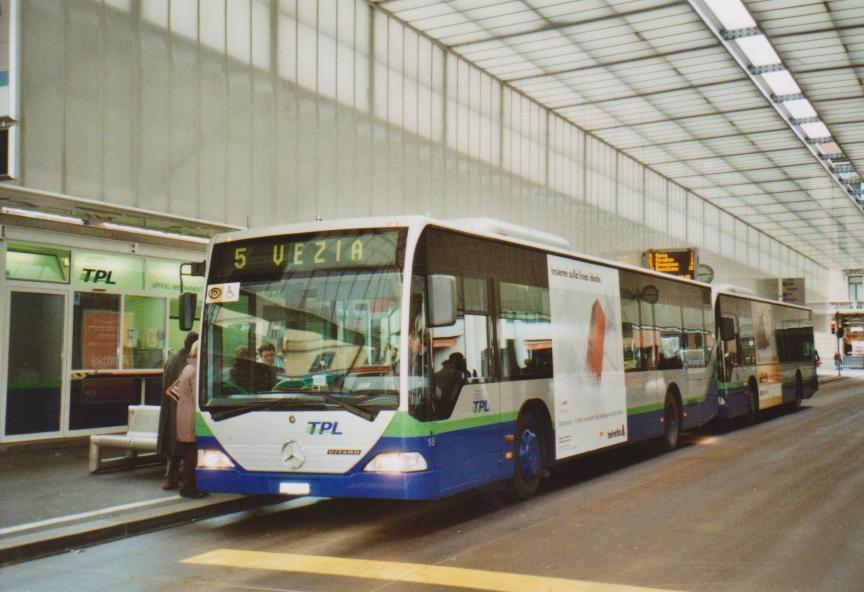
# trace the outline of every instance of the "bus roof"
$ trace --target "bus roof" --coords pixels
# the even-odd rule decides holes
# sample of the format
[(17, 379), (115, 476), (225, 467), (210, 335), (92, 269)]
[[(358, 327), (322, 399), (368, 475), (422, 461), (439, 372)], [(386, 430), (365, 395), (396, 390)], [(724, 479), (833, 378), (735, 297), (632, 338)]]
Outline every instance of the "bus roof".
[(345, 219), (323, 220), (238, 231), (216, 235), (212, 244), (218, 244), (261, 237), (340, 230), (348, 230), (366, 228), (407, 228), (418, 235), (425, 227), (430, 226), (451, 230), (471, 235), (519, 245), (606, 266), (632, 271), (665, 279), (700, 285), (707, 288), (712, 288), (709, 284), (690, 279), (682, 278), (633, 265), (584, 254), (574, 250), (564, 238), (545, 232), (489, 218), (470, 218), (451, 220), (438, 219), (419, 215), (349, 218)]

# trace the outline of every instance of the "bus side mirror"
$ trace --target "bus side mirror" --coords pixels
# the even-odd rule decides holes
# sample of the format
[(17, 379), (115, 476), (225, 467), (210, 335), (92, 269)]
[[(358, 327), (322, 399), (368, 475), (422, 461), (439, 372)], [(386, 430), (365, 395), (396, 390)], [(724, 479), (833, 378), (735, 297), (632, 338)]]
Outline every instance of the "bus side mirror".
[(723, 341), (729, 341), (734, 340), (736, 336), (734, 319), (730, 317), (721, 317), (720, 328), (720, 336)]
[(456, 281), (455, 277), (450, 275), (433, 274), (429, 276), (428, 282), (430, 301), (430, 312), (429, 327), (436, 327), (451, 326), (456, 322), (457, 304)]
[(197, 294), (190, 292), (188, 293), (182, 293), (179, 298), (179, 326), (181, 331), (189, 331), (193, 328), (195, 317), (197, 298)]

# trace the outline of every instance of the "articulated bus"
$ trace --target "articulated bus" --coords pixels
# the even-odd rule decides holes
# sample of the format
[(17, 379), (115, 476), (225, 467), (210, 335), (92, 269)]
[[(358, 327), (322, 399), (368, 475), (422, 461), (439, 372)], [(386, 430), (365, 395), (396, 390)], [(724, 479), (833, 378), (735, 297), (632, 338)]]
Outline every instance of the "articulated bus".
[[(485, 484), (506, 481), (515, 497), (530, 498), (549, 465), (601, 449), (654, 438), (664, 449), (675, 449), (681, 431), (702, 425), (717, 415), (715, 323), (711, 289), (707, 285), (576, 254), (558, 237), (487, 219), (445, 222), (419, 217), (314, 223), (224, 235), (211, 242), (202, 318), (197, 433), (199, 451), (198, 484), (203, 491), (323, 496), (436, 499)], [(735, 313), (736, 345), (742, 352), (749, 339), (743, 315)]]
[(738, 417), (746, 425), (753, 424), (761, 410), (789, 403), (799, 408), (803, 399), (812, 397), (818, 389), (812, 314), (807, 308), (725, 291), (716, 291), (716, 319), (721, 363), (718, 368), (718, 416), (726, 419)]

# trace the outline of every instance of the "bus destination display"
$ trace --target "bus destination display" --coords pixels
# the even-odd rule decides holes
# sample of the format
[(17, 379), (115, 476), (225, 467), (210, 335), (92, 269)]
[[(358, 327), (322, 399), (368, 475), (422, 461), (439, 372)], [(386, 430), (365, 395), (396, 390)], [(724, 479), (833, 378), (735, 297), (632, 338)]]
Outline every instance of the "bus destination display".
[(648, 268), (657, 271), (688, 279), (693, 279), (695, 271), (695, 252), (692, 248), (682, 250), (650, 250), (646, 252), (647, 258)]
[(397, 264), (398, 231), (375, 232), (296, 236), (280, 236), (216, 245), (213, 255), (211, 281), (237, 280), (254, 276), (329, 269), (392, 266)]

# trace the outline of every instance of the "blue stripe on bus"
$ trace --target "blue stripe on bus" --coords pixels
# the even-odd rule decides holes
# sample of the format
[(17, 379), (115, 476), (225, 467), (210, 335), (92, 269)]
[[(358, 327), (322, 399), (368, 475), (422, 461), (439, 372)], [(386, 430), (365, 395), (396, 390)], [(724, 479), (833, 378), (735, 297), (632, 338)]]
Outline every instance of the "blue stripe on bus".
[[(510, 478), (514, 470), (513, 458), (506, 459), (506, 453), (513, 450), (513, 444), (504, 438), (515, 433), (515, 420), (421, 437), (382, 437), (370, 451), (348, 472), (341, 474), (266, 472), (245, 470), (241, 466), (234, 469), (197, 469), (198, 488), (211, 492), (258, 494), (278, 494), (280, 482), (309, 483), (310, 495), (321, 497), (357, 497), (425, 500), (442, 498), (473, 488)], [(362, 469), (380, 452), (419, 451), (428, 462), (428, 471), (399, 474), (367, 473)], [(660, 436), (663, 432), (663, 408), (628, 416), (628, 442), (632, 443)], [(716, 381), (711, 381), (705, 401), (684, 406), (687, 416), (682, 427), (690, 428), (708, 422), (716, 412)], [(215, 437), (198, 437), (198, 447), (224, 450)]]
[[(445, 497), (469, 489), (504, 479), (513, 474), (513, 459), (505, 459), (505, 452), (512, 449), (512, 444), (505, 441), (504, 436), (513, 433), (514, 421), (435, 435), (434, 439), (427, 437), (400, 438), (384, 437), (349, 471), (343, 474), (295, 473), (248, 471), (239, 466), (234, 469), (198, 469), (196, 473), (197, 485), (202, 491), (255, 494), (279, 494), (279, 483), (288, 482), (309, 483), (310, 495), (321, 497), (362, 497), (424, 500)], [(400, 474), (367, 473), (362, 469), (380, 452), (412, 451), (421, 452), (429, 465), (428, 471)], [(225, 451), (215, 437), (198, 437), (198, 447)]]

